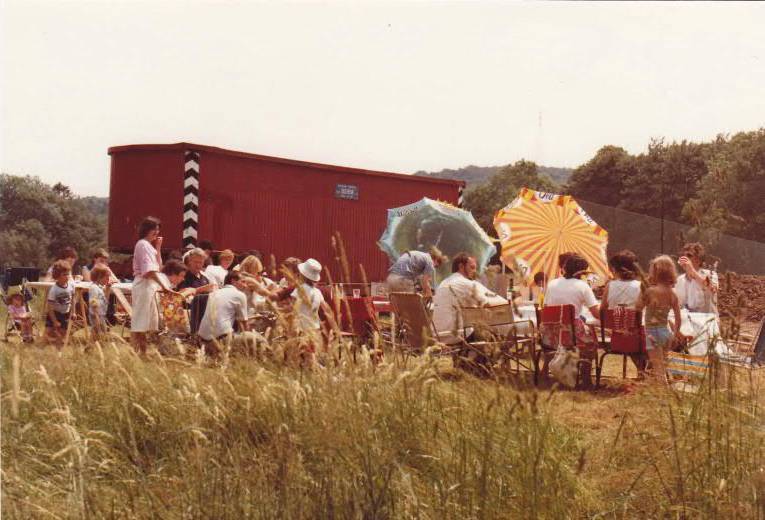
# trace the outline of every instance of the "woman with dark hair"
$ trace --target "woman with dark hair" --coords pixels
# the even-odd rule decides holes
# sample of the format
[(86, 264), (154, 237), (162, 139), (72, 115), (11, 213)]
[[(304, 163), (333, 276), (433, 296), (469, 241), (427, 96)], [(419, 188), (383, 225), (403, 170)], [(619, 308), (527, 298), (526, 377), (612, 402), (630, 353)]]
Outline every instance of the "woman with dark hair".
[[(66, 261), (70, 266), (70, 272), (69, 279), (73, 281), (77, 278), (73, 275), (74, 271), (74, 267), (78, 259), (78, 255), (75, 249), (71, 246), (63, 247), (56, 256), (54, 263), (58, 261)], [(45, 281), (55, 281), (52, 273), (53, 269), (53, 265), (46, 271)]]
[(131, 334), (134, 347), (138, 353), (145, 354), (146, 350), (146, 334), (159, 330), (159, 316), (156, 301), (156, 293), (162, 289), (162, 280), (159, 275), (162, 262), (161, 253), (161, 247), (163, 239), (159, 234), (160, 230), (160, 221), (153, 217), (147, 217), (141, 222), (138, 232), (139, 239), (135, 246), (133, 260), (133, 270), (134, 278), (131, 292), (132, 300)]
[(587, 260), (573, 253), (567, 260), (563, 269), (563, 277), (555, 279), (549, 282), (544, 299), (545, 305), (574, 305), (577, 316), (581, 316), (582, 308), (586, 307), (596, 317), (599, 311), (598, 302), (590, 286), (581, 278), (586, 272), (589, 267)]
[(609, 259), (609, 266), (614, 278), (607, 283), (605, 287), (600, 308), (604, 311), (618, 307), (622, 307), (634, 309), (637, 302), (640, 296), (641, 288), (641, 283), (639, 279), (639, 268), (636, 255), (631, 250), (621, 250)]

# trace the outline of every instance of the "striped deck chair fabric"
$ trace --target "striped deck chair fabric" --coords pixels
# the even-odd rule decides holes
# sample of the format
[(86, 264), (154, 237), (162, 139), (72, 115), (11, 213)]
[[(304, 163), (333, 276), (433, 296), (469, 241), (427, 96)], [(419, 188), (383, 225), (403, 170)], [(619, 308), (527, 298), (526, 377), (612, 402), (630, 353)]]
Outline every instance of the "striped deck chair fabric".
[(692, 355), (673, 352), (669, 352), (665, 362), (667, 372), (671, 379), (689, 381), (696, 380), (704, 378), (707, 374), (710, 367), (709, 357), (706, 355)]

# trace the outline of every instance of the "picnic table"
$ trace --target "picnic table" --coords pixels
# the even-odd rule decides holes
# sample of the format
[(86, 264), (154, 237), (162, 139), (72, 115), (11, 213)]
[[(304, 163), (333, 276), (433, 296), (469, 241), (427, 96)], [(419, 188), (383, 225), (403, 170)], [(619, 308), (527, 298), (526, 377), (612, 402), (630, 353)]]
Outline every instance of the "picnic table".
[[(113, 294), (119, 303), (125, 310), (132, 317), (132, 308), (125, 294), (131, 292), (132, 288), (132, 283), (119, 282), (109, 286), (106, 291), (106, 295)], [(84, 315), (85, 303), (82, 295), (91, 288), (92, 282), (84, 281), (75, 281), (75, 312), (80, 313)], [(56, 283), (52, 281), (37, 281), (35, 282), (27, 282), (25, 287), (44, 291), (47, 295), (47, 291)]]

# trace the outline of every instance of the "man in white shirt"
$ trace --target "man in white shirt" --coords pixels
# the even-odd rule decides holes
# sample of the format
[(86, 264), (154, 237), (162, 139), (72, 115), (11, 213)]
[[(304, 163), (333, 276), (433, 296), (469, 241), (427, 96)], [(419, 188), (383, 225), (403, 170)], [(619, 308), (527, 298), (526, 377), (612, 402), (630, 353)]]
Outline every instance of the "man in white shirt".
[(689, 243), (684, 246), (678, 262), (685, 272), (678, 277), (675, 289), (681, 307), (685, 307), (688, 311), (718, 314), (717, 303), (717, 293), (719, 286), (719, 280), (716, 272), (701, 268), (705, 253), (704, 247), (699, 243)]
[(218, 349), (213, 340), (220, 340), (228, 345), (233, 341), (234, 322), (239, 321), (241, 331), (247, 330), (247, 303), (244, 291), (245, 286), (244, 279), (240, 273), (231, 271), (226, 277), (224, 287), (211, 293), (198, 331), (199, 337), (207, 343), (206, 349), (210, 355), (218, 355)]
[(454, 257), (452, 265), (453, 274), (448, 277), (439, 285), (433, 300), (433, 319), (435, 328), (441, 340), (448, 344), (458, 343), (462, 338), (463, 334), (460, 311), (460, 307), (472, 307), (507, 304), (507, 300), (493, 293), (475, 279), (477, 272), (477, 263), (475, 258), (470, 256), (466, 253), (460, 253)]

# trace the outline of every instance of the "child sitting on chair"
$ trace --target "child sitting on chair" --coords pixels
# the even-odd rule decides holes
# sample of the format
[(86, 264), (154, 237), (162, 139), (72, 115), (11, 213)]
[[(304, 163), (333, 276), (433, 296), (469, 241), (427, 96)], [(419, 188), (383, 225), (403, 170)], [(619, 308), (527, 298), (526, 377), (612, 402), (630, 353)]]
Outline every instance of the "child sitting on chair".
[(98, 339), (107, 332), (107, 317), (108, 301), (103, 289), (110, 284), (111, 272), (109, 268), (102, 265), (96, 264), (89, 272), (90, 278), (92, 283), (88, 292), (88, 311), (89, 319), (93, 332), (94, 339)]
[(60, 344), (64, 337), (67, 329), (75, 287), (73, 282), (70, 278), (71, 270), (70, 263), (65, 260), (58, 260), (52, 265), (51, 272), (52, 277), (55, 282), (49, 291), (47, 297), (47, 302), (48, 310), (46, 320), (46, 327), (49, 338)]
[(23, 342), (33, 342), (31, 315), (24, 304), (24, 296), (20, 293), (16, 293), (10, 296), (8, 310), (9, 314), (15, 325), (22, 333)]

